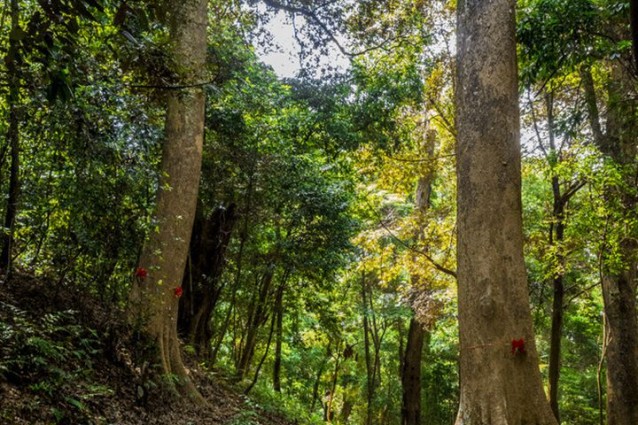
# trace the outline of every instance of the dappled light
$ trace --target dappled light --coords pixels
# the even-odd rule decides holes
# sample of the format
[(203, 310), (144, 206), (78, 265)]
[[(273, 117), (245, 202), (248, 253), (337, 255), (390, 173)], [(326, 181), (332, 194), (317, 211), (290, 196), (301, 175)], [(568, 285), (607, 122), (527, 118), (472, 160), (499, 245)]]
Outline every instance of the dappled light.
[(330, 0), (46, 0), (6, 0), (0, 4), (0, 234), (0, 424), (441, 425), (638, 425), (638, 242), (638, 6), (634, 0)]

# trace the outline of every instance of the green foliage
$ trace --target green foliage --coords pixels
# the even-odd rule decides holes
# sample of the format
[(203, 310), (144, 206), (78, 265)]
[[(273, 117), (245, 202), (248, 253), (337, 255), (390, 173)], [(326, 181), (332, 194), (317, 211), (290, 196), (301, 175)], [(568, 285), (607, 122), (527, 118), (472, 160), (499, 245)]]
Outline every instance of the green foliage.
[(593, 43), (595, 31), (599, 18), (596, 2), (591, 0), (540, 0), (536, 1), (524, 1), (519, 9), (518, 30), (518, 38), (523, 60), (522, 73), (522, 81), (526, 84), (539, 81), (544, 81), (555, 76), (562, 69), (571, 69), (586, 58), (589, 54), (587, 50)]
[(297, 397), (282, 393), (278, 393), (273, 390), (269, 383), (264, 382), (255, 388), (251, 395), (253, 401), (246, 401), (247, 413), (242, 413), (242, 417), (245, 415), (255, 419), (264, 412), (285, 418), (291, 421), (295, 421), (310, 425), (319, 425), (324, 423), (321, 417), (315, 412), (308, 412), (307, 408)]
[(114, 391), (109, 387), (90, 383), (94, 358), (102, 353), (101, 343), (96, 333), (77, 324), (76, 312), (70, 310), (44, 314), (42, 317), (33, 318), (26, 312), (8, 303), (0, 302), (0, 379), (26, 389), (37, 396), (57, 402), (57, 407), (51, 411), (57, 422), (61, 422), (63, 418), (83, 421), (90, 413), (86, 403), (95, 397), (113, 396)]
[[(341, 76), (327, 68), (302, 70), (297, 79), (281, 80), (255, 55), (254, 38), (268, 42), (258, 27), (271, 13), (251, 2), (211, 0), (207, 67), (205, 136), (199, 200), (203, 216), (232, 205), (238, 213), (216, 280), (202, 276), (211, 297), (211, 357), (198, 359), (234, 375), (243, 353), (250, 357), (242, 385), (252, 380), (263, 357), (252, 401), (232, 421), (237, 425), (256, 424), (262, 414), (277, 414), (309, 424), (322, 423), (326, 391), (333, 391), (334, 423), (363, 423), (368, 414), (367, 391), (373, 389), (369, 412), (374, 423), (399, 424), (401, 400), (400, 368), (409, 320), (414, 313), (430, 326), (422, 364), (422, 413), (428, 424), (452, 424), (458, 404), (458, 342), (454, 301), (455, 211), (453, 73), (446, 46), (454, 2), (394, 1), (327, 2), (321, 7), (294, 0), (285, 3), (300, 13), (295, 20), (303, 64), (309, 66), (332, 38), (351, 54), (351, 67)], [(1, 19), (0, 51), (4, 57), (0, 89), (0, 136), (8, 132), (7, 64), (16, 64), (19, 71), (21, 193), (13, 251), (14, 266), (50, 279), (52, 286), (89, 292), (114, 305), (125, 304), (145, 235), (156, 226), (151, 221), (159, 175), (166, 90), (172, 90), (180, 64), (170, 62), (166, 2), (56, 0), (47, 2), (22, 2), (17, 28)], [(638, 222), (613, 192), (636, 198), (636, 190), (625, 177), (634, 171), (604, 158), (595, 150), (579, 72), (584, 64), (591, 68), (600, 107), (611, 74), (606, 63), (626, 54), (631, 44), (611, 31), (627, 12), (628, 2), (607, 0), (520, 0), (518, 34), (524, 104), (522, 118), (524, 136), (523, 189), (527, 269), (543, 373), (549, 349), (552, 278), (561, 275), (567, 288), (560, 403), (565, 424), (597, 423), (597, 389), (602, 301), (596, 286), (601, 266), (614, 273), (623, 270), (622, 240), (638, 231)], [(94, 332), (75, 325), (72, 311), (34, 317), (8, 303), (0, 304), (0, 377), (45, 399), (62, 397), (49, 415), (57, 422), (81, 421), (89, 415), (92, 397), (113, 396), (113, 390), (84, 379), (101, 348)], [(278, 288), (283, 288), (281, 340), (281, 393), (272, 390), (277, 332), (270, 333)], [(547, 233), (557, 225), (552, 193), (554, 182), (564, 191), (579, 186), (565, 207), (563, 240), (550, 242)], [(427, 212), (414, 207), (419, 179), (432, 175)], [(7, 194), (9, 165), (4, 144), (0, 143), (0, 191)], [(367, 366), (363, 318), (367, 321), (373, 372)], [(157, 388), (144, 369), (140, 389), (154, 393)], [(154, 352), (141, 341), (139, 357), (150, 361)], [(254, 332), (255, 346), (246, 348), (248, 332)], [(185, 353), (196, 356), (198, 350), (191, 343)], [(429, 131), (436, 133), (431, 146), (427, 145)], [(552, 128), (549, 123), (548, 98), (552, 106)], [(83, 388), (76, 392), (69, 381)], [(176, 376), (163, 377), (170, 384)]]
[(598, 370), (602, 348), (601, 341), (602, 319), (600, 315), (602, 301), (600, 294), (596, 293), (592, 296), (588, 296), (581, 302), (570, 307), (565, 326), (565, 333), (563, 344), (565, 352), (562, 370), (562, 393), (560, 403), (565, 423), (581, 424), (594, 424), (599, 423), (599, 396), (597, 388), (598, 378), (602, 382), (604, 387), (605, 378), (604, 373), (598, 377)]

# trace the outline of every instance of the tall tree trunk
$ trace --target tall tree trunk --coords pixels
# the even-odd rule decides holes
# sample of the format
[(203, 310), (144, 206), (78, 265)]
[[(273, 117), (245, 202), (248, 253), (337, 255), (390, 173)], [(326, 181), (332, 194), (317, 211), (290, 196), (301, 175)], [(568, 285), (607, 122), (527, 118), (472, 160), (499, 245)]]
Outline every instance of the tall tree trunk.
[(253, 357), (257, 339), (258, 331), (267, 319), (267, 303), (274, 274), (274, 266), (269, 266), (262, 277), (259, 293), (248, 319), (245, 340), (237, 368), (237, 375), (238, 379), (243, 379), (248, 369)]
[(281, 370), (282, 354), (283, 332), (283, 318), (284, 312), (283, 297), (285, 289), (288, 272), (286, 270), (285, 275), (276, 292), (275, 300), (274, 313), (276, 317), (276, 326), (275, 356), (273, 368), (273, 387), (276, 392), (281, 392)]
[[(558, 402), (558, 392), (561, 362), (561, 344), (564, 313), (564, 297), (565, 293), (564, 282), (564, 273), (561, 271), (557, 271), (552, 279), (553, 287), (553, 298), (551, 324), (549, 367), (549, 379), (548, 381), (550, 406), (558, 423), (560, 424), (560, 414)], [(556, 222), (556, 239), (557, 243), (561, 242), (563, 238), (564, 228), (562, 221)], [(561, 261), (563, 255), (559, 255), (558, 261)]]
[(634, 60), (634, 72), (637, 77), (638, 75), (638, 0), (631, 0), (630, 7), (630, 23), (632, 35), (632, 41)]
[(20, 119), (19, 115), (20, 79), (17, 65), (19, 49), (18, 42), (15, 35), (20, 31), (19, 20), (20, 10), (18, 0), (11, 0), (10, 4), (11, 26), (11, 33), (9, 39), (9, 47), (8, 56), (5, 61), (7, 65), (7, 71), (9, 82), (9, 94), (8, 98), (9, 108), (9, 125), (7, 133), (7, 144), (10, 149), (10, 160), (11, 158), (9, 189), (4, 221), (4, 231), (2, 241), (2, 249), (0, 253), (0, 268), (5, 270), (7, 280), (10, 276), (12, 248), (20, 188), (19, 177), (19, 123)]
[[(421, 354), (423, 350), (424, 332), (421, 324), (413, 317), (410, 322), (408, 337), (401, 376), (402, 382), (402, 401), (401, 420), (403, 425), (419, 425), (421, 421)], [(425, 216), (429, 208), (433, 181), (435, 176), (434, 167), (429, 167), (423, 175), (418, 180), (415, 199), (418, 226), (414, 236), (415, 240), (420, 241), (424, 240)], [(428, 128), (427, 114), (424, 114), (424, 129), (425, 137), (421, 147), (422, 155), (429, 159), (433, 158), (437, 132)], [(414, 274), (412, 278), (412, 290), (418, 293), (427, 289), (427, 284), (421, 276)], [(416, 312), (413, 306), (414, 316)]]
[(457, 38), (458, 66), (456, 98), (458, 141), (457, 145), (458, 229), (458, 277), (461, 395), (456, 425), (515, 424), (551, 425), (556, 423), (543, 391), (532, 325), (523, 252), (518, 92), (515, 34), (515, 0), (465, 0), (458, 3)]
[[(605, 330), (607, 374), (607, 424), (612, 425), (628, 425), (638, 423), (638, 327), (636, 301), (636, 281), (637, 253), (636, 236), (628, 225), (620, 230), (623, 239), (619, 242), (622, 267), (610, 267), (604, 264), (609, 259), (603, 254), (602, 284), (605, 318)], [(594, 140), (601, 152), (616, 163), (621, 169), (624, 182), (628, 189), (636, 186), (636, 146), (638, 134), (637, 106), (635, 88), (624, 64), (617, 60), (611, 64), (611, 80), (608, 85), (607, 130), (605, 134), (597, 130), (600, 126), (595, 89), (590, 70), (587, 68), (581, 73), (590, 122), (594, 136)], [(624, 214), (635, 214), (636, 200), (629, 189), (629, 193), (623, 189), (610, 187), (605, 190), (607, 204), (622, 208)], [(635, 220), (635, 216), (629, 216), (630, 220)], [(621, 219), (616, 221), (622, 223), (626, 221)]]
[[(622, 229), (623, 238), (619, 241), (622, 266), (621, 270), (605, 267), (602, 284), (606, 319), (606, 333), (608, 337), (607, 356), (607, 421), (608, 425), (629, 425), (638, 423), (638, 328), (636, 302), (636, 274), (638, 247), (635, 234), (628, 225)], [(637, 105), (635, 87), (623, 64), (616, 62), (612, 65), (607, 122), (607, 136), (610, 140), (609, 146), (615, 146), (608, 154), (622, 169), (624, 181), (628, 189), (618, 189), (607, 192), (607, 196), (623, 209), (623, 214), (630, 214), (629, 221), (635, 220), (636, 199), (632, 189), (636, 187), (636, 159), (638, 135)]]
[(421, 363), (424, 339), (424, 331), (421, 324), (413, 317), (410, 322), (406, 349), (403, 364), (403, 368), (401, 376), (403, 393), (401, 415), (401, 421), (402, 425), (420, 425), (421, 421)]
[(546, 96), (547, 122), (549, 145), (549, 151), (540, 144), (546, 155), (546, 159), (552, 171), (551, 183), (553, 199), (552, 219), (549, 228), (548, 243), (555, 253), (551, 265), (555, 268), (552, 272), (553, 301), (552, 305), (548, 385), (550, 406), (558, 423), (560, 424), (559, 397), (559, 385), (561, 362), (561, 345), (564, 316), (564, 308), (565, 288), (564, 281), (566, 265), (566, 258), (563, 245), (566, 226), (565, 208), (570, 200), (584, 184), (583, 182), (572, 183), (563, 190), (559, 177), (555, 173), (561, 159), (559, 150), (557, 150), (555, 140), (553, 107), (554, 103), (553, 95), (549, 92)]
[(257, 366), (253, 379), (248, 387), (244, 390), (244, 394), (248, 395), (258, 380), (259, 374), (267, 356), (269, 351), (272, 340), (273, 333), (275, 325), (275, 315), (271, 319), (271, 324), (265, 350), (260, 361)]
[(135, 320), (142, 323), (150, 334), (156, 339), (161, 367), (164, 373), (178, 376), (180, 383), (179, 390), (201, 404), (203, 400), (183, 366), (177, 332), (178, 297), (184, 272), (196, 207), (200, 176), (204, 129), (204, 93), (201, 85), (206, 61), (207, 23), (207, 0), (184, 0), (172, 5), (170, 20), (171, 53), (182, 88), (169, 91), (160, 180), (155, 215), (157, 227), (149, 235), (144, 247), (139, 265), (148, 271), (148, 278), (134, 285), (131, 295), (131, 304)]
[[(248, 237), (249, 213), (251, 211), (254, 173), (251, 173), (249, 180), (246, 198), (246, 204), (243, 210), (243, 225), (239, 235), (240, 239), (236, 262), (236, 271), (233, 283), (230, 305), (227, 311), (226, 317), (219, 332), (217, 341), (213, 348), (210, 358), (211, 364), (215, 364), (218, 353), (230, 323), (232, 314), (235, 310), (236, 295), (239, 289), (242, 275), (242, 269), (244, 253), (244, 248)], [(233, 340), (233, 358), (235, 353), (235, 345)]]
[(193, 344), (200, 358), (208, 358), (211, 352), (210, 341), (212, 337), (212, 330), (210, 324), (212, 314), (224, 287), (220, 281), (224, 269), (225, 255), (236, 219), (235, 210), (235, 204), (230, 204), (228, 208), (218, 207), (210, 217), (204, 218), (201, 214), (196, 218), (190, 246), (190, 267), (185, 274), (183, 283), (184, 293), (180, 301), (180, 305), (178, 321), (178, 329), (188, 337), (188, 341)]
[(340, 359), (340, 343), (337, 341), (335, 353), (336, 351), (335, 365), (332, 377), (330, 389), (329, 396), (327, 400), (325, 400), (324, 413), (324, 419), (330, 422), (334, 419), (334, 412), (333, 410), (336, 391), (340, 368), (341, 364)]
[(326, 348), (326, 354), (317, 372), (314, 384), (313, 385), (312, 399), (311, 404), (310, 411), (311, 415), (314, 411), (316, 404), (319, 399), (319, 390), (323, 373), (327, 365), (332, 354), (331, 346), (330, 342)]
[(370, 425), (372, 418), (372, 404), (374, 393), (374, 379), (373, 366), (371, 356), (369, 321), (368, 318), (369, 314), (368, 305), (366, 299), (366, 287), (365, 272), (362, 272), (361, 283), (361, 292), (363, 312), (364, 351), (365, 353), (366, 375), (366, 389), (367, 399), (366, 397), (367, 404), (365, 422), (366, 425)]
[[(355, 403), (355, 398), (350, 393), (349, 388), (356, 380), (349, 374), (344, 376), (342, 388), (343, 396), (343, 401), (340, 415), (341, 423), (345, 424), (349, 424), (349, 418), (353, 410)], [(343, 365), (350, 359), (354, 357), (354, 345), (350, 345), (346, 343), (343, 353)], [(347, 365), (346, 370), (347, 372)]]

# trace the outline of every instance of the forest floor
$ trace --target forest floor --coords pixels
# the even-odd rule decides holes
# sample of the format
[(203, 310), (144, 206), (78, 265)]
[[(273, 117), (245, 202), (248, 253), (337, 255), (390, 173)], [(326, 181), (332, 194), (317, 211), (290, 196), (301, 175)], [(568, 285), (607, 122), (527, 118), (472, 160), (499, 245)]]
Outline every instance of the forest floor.
[(259, 407), (257, 402), (246, 397), (221, 375), (205, 371), (195, 365), (193, 359), (186, 358), (192, 376), (209, 406), (198, 407), (170, 394), (160, 377), (147, 366), (149, 354), (139, 347), (149, 346), (123, 321), (124, 313), (72, 288), (50, 283), (28, 275), (16, 274), (9, 283), (0, 282), (0, 424), (114, 424), (118, 425), (139, 424), (159, 424), (290, 425), (294, 423)]

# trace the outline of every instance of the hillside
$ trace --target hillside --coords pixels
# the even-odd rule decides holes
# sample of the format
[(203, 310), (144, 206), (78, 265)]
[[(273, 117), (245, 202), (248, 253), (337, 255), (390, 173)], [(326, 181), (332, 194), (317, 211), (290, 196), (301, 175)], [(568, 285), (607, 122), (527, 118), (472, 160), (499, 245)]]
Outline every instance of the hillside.
[(191, 373), (209, 404), (205, 407), (196, 407), (170, 394), (162, 384), (162, 378), (149, 367), (149, 344), (121, 320), (123, 312), (110, 309), (97, 300), (69, 287), (58, 285), (26, 275), (17, 275), (8, 283), (2, 283), (0, 293), (0, 423), (5, 424), (185, 424), (245, 424), (282, 425), (290, 423), (260, 408), (257, 403), (242, 395), (219, 375), (201, 370), (193, 364), (192, 359), (187, 359)]

